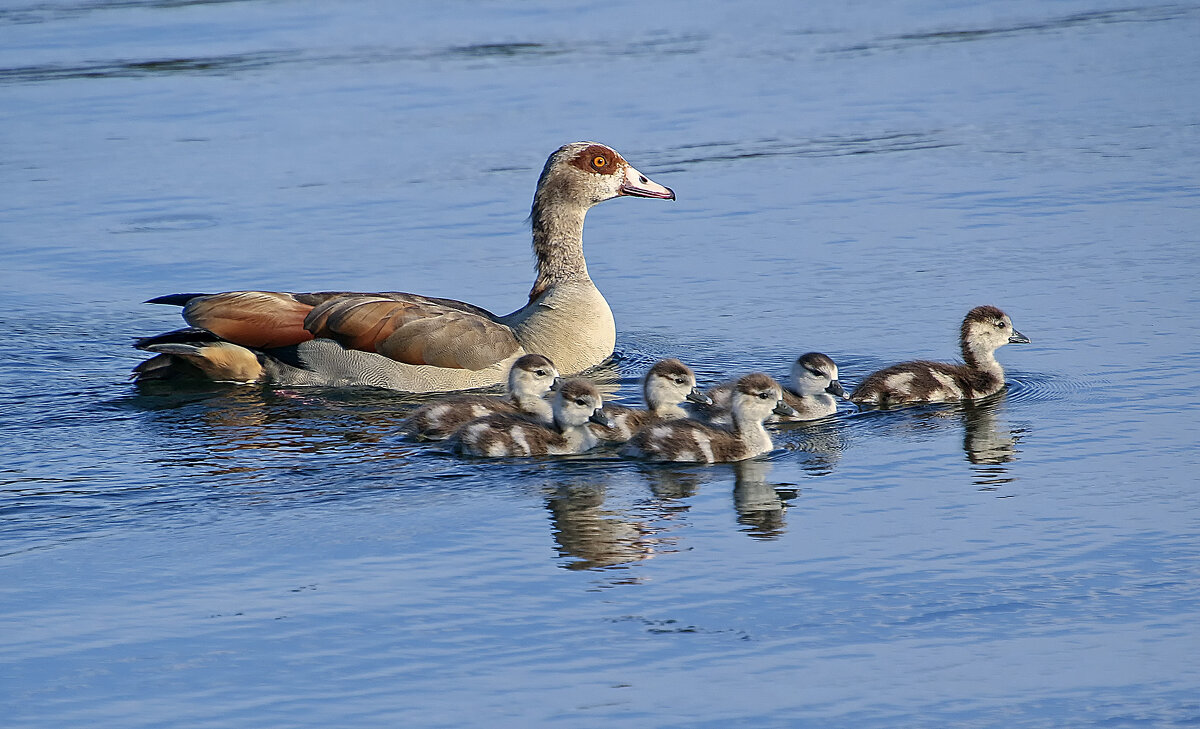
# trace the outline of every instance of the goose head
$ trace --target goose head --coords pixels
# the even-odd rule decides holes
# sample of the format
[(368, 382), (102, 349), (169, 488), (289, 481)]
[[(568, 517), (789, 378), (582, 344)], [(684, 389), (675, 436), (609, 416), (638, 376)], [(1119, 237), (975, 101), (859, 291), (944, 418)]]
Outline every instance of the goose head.
[(1029, 343), (1030, 340), (1014, 328), (1010, 317), (995, 306), (980, 306), (972, 309), (966, 316), (962, 324), (960, 336), (964, 358), (970, 361), (980, 356), (990, 356), (998, 348), (1010, 343)]
[(643, 388), (644, 399), (650, 410), (657, 410), (664, 406), (678, 405), (686, 400), (704, 404), (712, 404), (712, 400), (697, 388), (695, 374), (689, 367), (677, 359), (669, 358), (657, 362), (647, 373), (644, 379)]
[(526, 354), (515, 361), (509, 372), (508, 385), (509, 391), (519, 399), (544, 397), (552, 388), (559, 374), (552, 362), (547, 357), (536, 354)]
[(560, 431), (583, 426), (590, 421), (605, 427), (612, 427), (612, 423), (602, 411), (603, 402), (600, 393), (592, 383), (579, 377), (565, 380), (560, 380), (560, 384), (556, 387), (553, 402), (553, 414), (555, 423)]
[(764, 373), (753, 373), (742, 377), (735, 384), (731, 404), (734, 420), (742, 422), (763, 422), (773, 414), (788, 416), (796, 412), (782, 400), (782, 389), (774, 379)]
[(796, 393), (802, 396), (813, 396), (827, 393), (836, 397), (845, 397), (844, 389), (838, 379), (838, 368), (831, 358), (821, 353), (811, 352), (802, 355), (793, 363), (791, 374), (792, 383)]
[(553, 203), (572, 204), (588, 208), (600, 202), (619, 196), (631, 196), (675, 200), (675, 194), (671, 189), (654, 182), (630, 165), (618, 152), (607, 146), (593, 142), (582, 141), (565, 145), (553, 153), (548, 159), (539, 179), (533, 208)]

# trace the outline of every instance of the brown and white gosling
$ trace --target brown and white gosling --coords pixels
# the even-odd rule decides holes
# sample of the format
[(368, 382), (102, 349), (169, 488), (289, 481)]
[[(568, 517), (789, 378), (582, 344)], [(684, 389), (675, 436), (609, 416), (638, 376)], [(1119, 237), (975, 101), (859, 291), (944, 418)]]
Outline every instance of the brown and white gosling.
[(596, 446), (599, 438), (587, 427), (590, 421), (607, 427), (609, 423), (601, 409), (603, 405), (601, 395), (594, 385), (586, 380), (575, 378), (560, 382), (551, 400), (553, 417), (553, 424), (545, 425), (519, 415), (505, 414), (490, 415), (468, 423), (458, 430), (453, 439), (452, 449), (464, 454), (489, 457), (561, 455), (582, 453)]
[(790, 415), (794, 412), (783, 400), (783, 391), (779, 384), (766, 374), (754, 373), (742, 377), (735, 383), (731, 398), (732, 427), (726, 428), (708, 425), (694, 420), (675, 420), (651, 425), (637, 433), (623, 449), (622, 454), (663, 461), (712, 462), (739, 461), (766, 453), (773, 449), (773, 443), (763, 424), (773, 414)]
[[(781, 421), (785, 422), (815, 420), (837, 413), (837, 399), (845, 398), (846, 394), (838, 378), (838, 367), (829, 356), (816, 352), (809, 352), (798, 357), (792, 364), (790, 387), (783, 390), (783, 400), (795, 411), (794, 415), (786, 416), (773, 415), (769, 422)], [(714, 403), (714, 408), (700, 418), (714, 424), (726, 425), (731, 422), (729, 413), (731, 397), (734, 387), (730, 382), (710, 389), (708, 393)]]
[(655, 363), (643, 378), (643, 396), (647, 406), (645, 410), (612, 405), (605, 405), (604, 412), (612, 423), (611, 427), (606, 428), (596, 425), (590, 427), (602, 440), (612, 442), (626, 442), (638, 431), (652, 423), (687, 418), (692, 414), (684, 404), (689, 403), (711, 406), (713, 401), (698, 389), (694, 372), (678, 359), (668, 358)]
[(994, 355), (996, 349), (1008, 343), (1030, 343), (1029, 339), (1014, 329), (1010, 317), (994, 306), (981, 306), (973, 309), (967, 314), (962, 324), (960, 335), (963, 364), (922, 361), (900, 363), (873, 373), (863, 380), (849, 398), (855, 403), (885, 406), (895, 404), (928, 403), (979, 399), (995, 394), (1005, 387), (1004, 372)]
[(492, 414), (520, 414), (546, 424), (552, 423), (551, 404), (546, 398), (559, 374), (551, 361), (546, 357), (536, 354), (527, 354), (514, 361), (508, 376), (506, 396), (494, 396), (467, 394), (446, 397), (419, 407), (405, 421), (401, 429), (422, 439), (439, 440), (447, 438), (468, 422)]

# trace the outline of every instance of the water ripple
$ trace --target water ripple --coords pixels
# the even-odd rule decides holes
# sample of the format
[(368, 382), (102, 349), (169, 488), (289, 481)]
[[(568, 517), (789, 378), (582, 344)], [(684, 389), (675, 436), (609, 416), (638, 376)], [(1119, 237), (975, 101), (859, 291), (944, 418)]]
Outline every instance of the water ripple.
[(799, 139), (766, 138), (755, 140), (714, 142), (684, 145), (665, 150), (661, 163), (664, 172), (697, 164), (769, 157), (801, 157), (814, 158), (913, 151), (957, 146), (957, 143), (940, 138), (940, 129), (927, 132), (885, 132), (877, 134), (836, 135)]
[(296, 58), (300, 54), (284, 52), (252, 52), (240, 54), (192, 58), (164, 58), (144, 60), (123, 60), (101, 61), (77, 65), (50, 64), (0, 68), (0, 84), (37, 83), (71, 79), (130, 78), (170, 75), (224, 75), (263, 68)]
[(1100, 399), (1101, 390), (1111, 384), (1108, 380), (1083, 378), (1057, 373), (1010, 373), (1007, 378), (1008, 382), (1006, 397), (1010, 402), (1019, 403), (1050, 402), (1067, 400), (1078, 401), (1092, 401)]
[(1147, 23), (1173, 20), (1196, 12), (1195, 8), (1173, 4), (1145, 7), (1081, 12), (1043, 20), (1003, 24), (990, 27), (962, 28), (915, 32), (886, 36), (863, 43), (828, 49), (825, 53), (836, 54), (859, 54), (880, 51), (887, 51), (949, 43), (959, 43), (1048, 32), (1083, 26), (1129, 23)]

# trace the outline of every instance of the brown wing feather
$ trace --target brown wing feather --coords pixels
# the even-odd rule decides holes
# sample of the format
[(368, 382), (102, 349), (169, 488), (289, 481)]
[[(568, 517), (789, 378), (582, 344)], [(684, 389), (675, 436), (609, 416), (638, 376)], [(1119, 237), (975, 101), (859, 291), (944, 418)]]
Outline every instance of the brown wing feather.
[(209, 330), (225, 340), (249, 347), (268, 348), (288, 346), (312, 339), (313, 335), (303, 327), (305, 318), (321, 295), (298, 295), (286, 293), (251, 291), (239, 291), (194, 297), (184, 306), (183, 317), (190, 325)]
[(393, 293), (369, 295), (347, 295), (332, 299), (314, 308), (305, 321), (306, 328), (314, 336), (334, 339), (349, 348), (378, 353), (398, 361), (412, 364), (476, 370), (492, 365), (516, 353), (520, 348), (511, 330), (495, 321), (491, 314), (482, 309), (451, 300), (433, 299), (409, 294)]

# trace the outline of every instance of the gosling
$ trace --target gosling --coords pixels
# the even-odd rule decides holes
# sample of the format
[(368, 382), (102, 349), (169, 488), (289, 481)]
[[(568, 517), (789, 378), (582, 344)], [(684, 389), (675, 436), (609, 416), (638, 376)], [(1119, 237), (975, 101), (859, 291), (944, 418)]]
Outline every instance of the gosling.
[(896, 364), (871, 374), (855, 389), (850, 398), (854, 403), (880, 406), (974, 400), (994, 395), (1005, 387), (1004, 370), (994, 356), (995, 351), (1006, 344), (1030, 343), (1030, 339), (1014, 329), (1010, 317), (994, 306), (981, 306), (973, 309), (967, 314), (961, 326), (960, 337), (963, 364), (917, 361)]
[(602, 410), (603, 403), (599, 391), (589, 381), (575, 378), (563, 381), (559, 384), (552, 399), (552, 425), (546, 425), (516, 414), (494, 414), (468, 423), (458, 430), (453, 439), (452, 449), (467, 455), (494, 457), (560, 455), (583, 453), (595, 447), (600, 440), (588, 427), (589, 421), (607, 427), (611, 425)]
[(626, 442), (638, 431), (652, 423), (687, 418), (693, 413), (685, 406), (692, 404), (711, 406), (713, 401), (698, 389), (694, 372), (678, 359), (670, 358), (659, 361), (652, 366), (643, 379), (643, 395), (647, 406), (646, 410), (610, 405), (604, 406), (604, 413), (613, 424), (606, 429), (594, 424), (591, 428), (601, 440), (612, 442)]
[[(783, 400), (795, 411), (794, 415), (786, 416), (773, 415), (769, 422), (780, 421), (786, 422), (815, 420), (835, 414), (837, 410), (837, 399), (846, 399), (846, 393), (838, 378), (838, 367), (829, 356), (816, 352), (809, 352), (798, 357), (793, 363), (791, 370), (791, 387), (783, 389)], [(726, 383), (710, 389), (708, 393), (715, 406), (699, 418), (712, 424), (727, 425), (731, 422), (729, 411), (733, 385)]]
[(782, 387), (767, 374), (755, 373), (742, 377), (735, 383), (731, 397), (731, 427), (725, 428), (709, 425), (693, 420), (676, 420), (651, 425), (635, 434), (623, 450), (623, 454), (662, 461), (699, 462), (707, 463), (740, 461), (769, 452), (774, 447), (763, 423), (773, 415), (790, 416), (795, 412), (784, 402)]
[(559, 374), (552, 362), (546, 357), (536, 354), (526, 354), (515, 361), (509, 370), (507, 395), (503, 397), (467, 394), (451, 396), (422, 406), (406, 419), (402, 427), (406, 431), (424, 440), (444, 440), (468, 422), (492, 414), (521, 414), (546, 424), (552, 423), (551, 404), (545, 399)]

